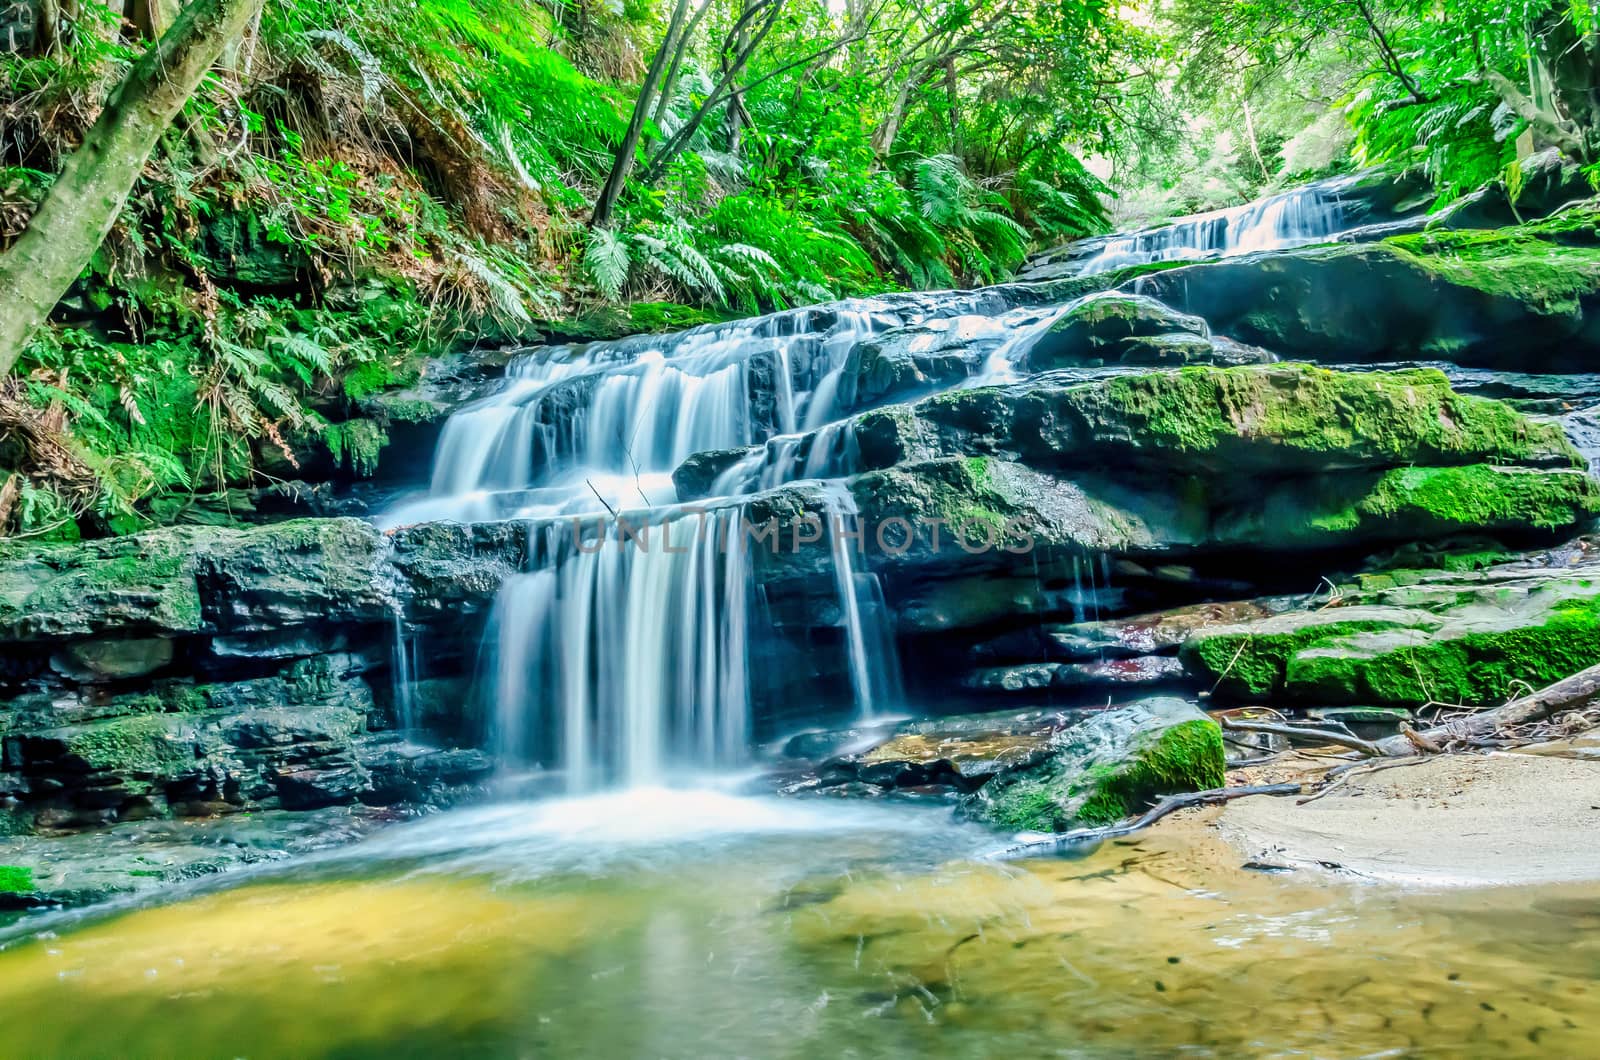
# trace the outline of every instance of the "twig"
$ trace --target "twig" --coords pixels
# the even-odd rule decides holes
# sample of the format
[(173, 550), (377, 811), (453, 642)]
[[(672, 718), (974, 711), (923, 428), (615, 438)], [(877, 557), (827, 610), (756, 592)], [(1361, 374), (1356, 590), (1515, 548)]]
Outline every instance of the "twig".
[(1356, 763), (1330, 771), (1328, 777), (1338, 774), (1336, 778), (1330, 780), (1314, 793), (1297, 801), (1296, 805), (1305, 805), (1323, 797), (1353, 777), (1365, 775), (1390, 768), (1420, 764), (1429, 760), (1422, 758), (1404, 758), (1365, 763)]
[(1224, 717), (1217, 719), (1224, 730), (1260, 732), (1284, 736), (1290, 738), (1312, 738), (1350, 748), (1372, 757), (1383, 757), (1386, 752), (1376, 744), (1345, 733), (1320, 728), (1301, 727), (1263, 722), (1241, 721)]
[(1304, 787), (1297, 783), (1276, 784), (1222, 788), (1168, 796), (1131, 823), (1100, 829), (1083, 829), (1057, 834), (1041, 840), (1024, 843), (988, 855), (990, 859), (1001, 860), (1040, 855), (1078, 845), (1126, 836), (1150, 826), (1162, 818), (1178, 810), (1194, 806), (1226, 803), (1235, 799), (1255, 795), (1288, 795), (1301, 793)]
[(613, 520), (617, 519), (618, 515), (616, 511), (605, 499), (599, 492), (592, 482), (592, 480), (586, 479), (586, 483), (596, 497), (602, 504), (610, 514)]
[[(1492, 736), (1506, 729), (1543, 720), (1559, 712), (1587, 709), (1600, 700), (1600, 664), (1549, 686), (1534, 694), (1517, 699), (1500, 707), (1465, 716), (1413, 734), (1445, 750), (1453, 743), (1469, 743), (1473, 740)], [(1417, 755), (1419, 749), (1412, 737), (1403, 733), (1378, 742), (1377, 746), (1381, 754), (1393, 756)]]

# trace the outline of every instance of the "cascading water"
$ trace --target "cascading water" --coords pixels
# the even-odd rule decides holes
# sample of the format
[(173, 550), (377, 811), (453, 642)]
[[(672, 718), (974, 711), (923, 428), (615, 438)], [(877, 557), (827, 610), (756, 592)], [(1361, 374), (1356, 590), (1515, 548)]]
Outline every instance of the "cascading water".
[(659, 784), (674, 767), (706, 767), (738, 761), (749, 741), (750, 723), (747, 634), (751, 591), (747, 552), (737, 545), (739, 509), (732, 508), (651, 522), (643, 518), (589, 524), (587, 538), (580, 523), (547, 526), (534, 572), (509, 578), (499, 593), (491, 625), (495, 653), (496, 741), (504, 762), (553, 764), (563, 770), (569, 790), (582, 791), (606, 784)]
[(844, 303), (827, 311), (802, 310), (670, 335), (543, 350), (519, 357), (508, 367), (505, 387), (452, 415), (440, 439), (428, 496), (396, 508), (384, 521), (390, 525), (440, 519), (470, 521), (536, 517), (634, 505), (661, 506), (675, 501), (670, 472), (693, 453), (747, 446), (838, 418), (838, 389), (851, 351), (866, 337), (902, 322), (873, 302)]
[[(511, 363), (504, 387), (453, 415), (439, 442), (428, 496), (388, 513), (389, 525), (432, 519), (531, 519), (535, 544), (526, 571), (504, 582), (487, 637), (497, 738), (504, 761), (559, 768), (571, 790), (658, 783), (675, 772), (736, 763), (754, 733), (750, 645), (765, 632), (740, 498), (796, 481), (821, 481), (817, 543), (833, 582), (839, 661), (858, 717), (881, 712), (902, 700), (891, 621), (879, 582), (856, 558), (863, 531), (843, 480), (861, 468), (848, 414), (860, 406), (859, 385), (883, 360), (863, 367), (865, 341), (893, 328), (921, 327), (878, 358), (899, 357), (888, 370), (921, 372), (919, 358), (968, 354), (964, 386), (1008, 382), (1030, 346), (1078, 301), (1049, 308), (1014, 305), (995, 293), (953, 293), (841, 303), (661, 336), (532, 351)], [(1341, 223), (1337, 198), (1319, 191), (1288, 195), (1110, 241), (1082, 270), (1095, 273), (1132, 261), (1223, 254), (1326, 237)], [(671, 473), (695, 453), (749, 449), (710, 483), (710, 512), (680, 506)]]
[(1089, 275), (1144, 263), (1231, 256), (1265, 250), (1281, 249), (1328, 240), (1346, 229), (1345, 211), (1339, 195), (1339, 183), (1316, 184), (1235, 207), (1192, 216), (1172, 225), (1110, 238), (1096, 254), (1083, 260), (1078, 274)]
[[(390, 512), (391, 525), (426, 519), (530, 519), (535, 542), (527, 571), (508, 580), (499, 592), (487, 637), (496, 737), (504, 761), (560, 768), (571, 790), (657, 783), (675, 771), (737, 762), (749, 742), (753, 725), (749, 665), (754, 587), (740, 504), (703, 511), (678, 507), (670, 473), (693, 453), (759, 444), (717, 494), (743, 494), (802, 478), (835, 479), (855, 469), (854, 438), (842, 420), (841, 381), (864, 338), (929, 314), (924, 303), (848, 303), (665, 336), (534, 352), (511, 363), (504, 388), (452, 416), (439, 442), (429, 497)], [(898, 667), (878, 579), (857, 563), (841, 529), (855, 516), (846, 491), (829, 490), (817, 540), (831, 560), (841, 626), (841, 655), (858, 715), (899, 700)], [(969, 296), (949, 297), (954, 311), (972, 307)]]

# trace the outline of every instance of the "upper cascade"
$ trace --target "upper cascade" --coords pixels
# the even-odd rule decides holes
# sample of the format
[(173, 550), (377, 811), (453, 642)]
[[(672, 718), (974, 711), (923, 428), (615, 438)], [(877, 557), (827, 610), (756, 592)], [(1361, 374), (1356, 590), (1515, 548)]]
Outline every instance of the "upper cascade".
[(743, 448), (821, 428), (852, 412), (846, 377), (851, 360), (865, 341), (892, 329), (950, 316), (998, 316), (1011, 307), (1002, 299), (979, 291), (849, 300), (664, 335), (648, 335), (584, 345), (537, 348), (512, 360), (501, 389), (457, 411), (447, 422), (437, 448), (427, 496), (400, 504), (379, 521), (387, 527), (434, 520), (480, 521), (663, 506), (676, 501), (670, 473), (695, 453)]
[(1147, 263), (1225, 257), (1261, 251), (1290, 248), (1328, 240), (1355, 226), (1341, 194), (1351, 182), (1351, 178), (1339, 178), (1309, 185), (1234, 207), (1189, 216), (1171, 225), (1109, 237), (1096, 253), (1083, 259), (1077, 274), (1090, 275)]

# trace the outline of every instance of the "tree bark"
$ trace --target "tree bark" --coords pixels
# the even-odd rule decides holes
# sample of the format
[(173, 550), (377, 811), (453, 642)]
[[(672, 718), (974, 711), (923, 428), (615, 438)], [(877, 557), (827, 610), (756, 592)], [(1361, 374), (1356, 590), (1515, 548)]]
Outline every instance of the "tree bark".
[[(1417, 733), (1423, 742), (1444, 747), (1455, 741), (1491, 736), (1504, 727), (1538, 721), (1560, 711), (1584, 708), (1600, 700), (1600, 664), (1498, 708), (1482, 711)], [(1387, 755), (1405, 756), (1419, 753), (1418, 742), (1405, 734), (1378, 740), (1378, 748)]]
[(240, 34), (265, 0), (192, 0), (168, 32), (147, 50), (116, 89), (80, 147), (70, 156), (22, 235), (0, 259), (0, 378), (9, 372), (29, 340), (81, 272), (114, 223), (157, 142), (229, 41)]
[(617, 150), (612, 168), (596, 202), (590, 221), (591, 227), (602, 227), (608, 223), (635, 164), (638, 146), (669, 58), (669, 52), (677, 41), (687, 13), (688, 0), (677, 0), (667, 32), (647, 71), (622, 141)]

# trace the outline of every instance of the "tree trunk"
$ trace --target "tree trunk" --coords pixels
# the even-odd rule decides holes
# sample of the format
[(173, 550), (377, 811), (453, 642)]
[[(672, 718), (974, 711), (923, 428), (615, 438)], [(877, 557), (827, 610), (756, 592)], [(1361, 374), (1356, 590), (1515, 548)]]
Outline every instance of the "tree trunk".
[(681, 71), (683, 59), (691, 45), (699, 24), (710, 9), (712, 0), (703, 0), (677, 41), (673, 43), (671, 60), (661, 84), (651, 120), (659, 127), (670, 106)]
[(687, 13), (688, 0), (677, 0), (668, 30), (649, 67), (637, 98), (623, 139), (615, 155), (612, 168), (597, 200), (590, 221), (592, 227), (602, 227), (608, 223), (635, 164), (637, 151), (646, 120), (651, 111), (657, 89), (669, 60), (669, 52), (677, 42)]
[(116, 89), (80, 147), (70, 156), (22, 235), (0, 260), (0, 378), (9, 372), (28, 341), (81, 272), (114, 223), (157, 142), (228, 42), (241, 33), (265, 0), (192, 0), (169, 31), (147, 50)]
[(950, 131), (950, 154), (958, 158), (964, 157), (964, 152), (958, 84), (954, 57), (947, 57), (944, 63), (944, 73)]

